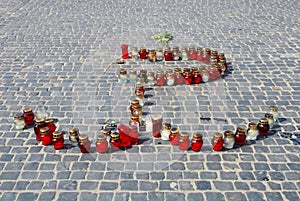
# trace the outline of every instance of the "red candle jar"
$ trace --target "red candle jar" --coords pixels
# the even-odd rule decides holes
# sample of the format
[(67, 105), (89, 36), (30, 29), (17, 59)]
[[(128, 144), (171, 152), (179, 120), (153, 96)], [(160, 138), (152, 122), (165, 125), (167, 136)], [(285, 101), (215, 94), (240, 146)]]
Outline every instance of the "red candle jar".
[(195, 70), (194, 72), (193, 81), (194, 84), (198, 84), (201, 83), (202, 79), (202, 78), (199, 72), (197, 71), (199, 70)]
[(196, 50), (194, 46), (190, 46), (188, 50), (188, 56), (189, 60), (196, 60), (197, 58), (197, 54)]
[(202, 136), (203, 135), (199, 133), (195, 133), (193, 136), (193, 139), (191, 143), (191, 149), (196, 152), (199, 152), (201, 150), (203, 143)]
[(220, 76), (218, 69), (215, 67), (210, 67), (209, 70), (209, 81), (213, 81), (218, 79)]
[(35, 123), (36, 123), (34, 127), (34, 131), (36, 135), (36, 139), (37, 141), (41, 141), (41, 136), (40, 129), (44, 127), (45, 127), (45, 123), (44, 119), (37, 119)]
[(185, 78), (185, 84), (188, 85), (192, 84), (193, 80), (193, 78), (191, 72), (186, 72), (185, 75), (184, 80)]
[(79, 137), (78, 147), (80, 148), (82, 154), (83, 153), (90, 153), (91, 142), (89, 140), (88, 136), (85, 134), (81, 134)]
[(46, 126), (48, 127), (51, 134), (53, 134), (56, 129), (56, 127), (54, 123), (53, 119), (49, 118), (50, 119), (46, 119), (45, 122)]
[(119, 134), (115, 132), (116, 133), (112, 133), (111, 135), (110, 142), (111, 151), (116, 151), (120, 149), (120, 147), (121, 143)]
[(129, 130), (129, 135), (131, 139), (131, 145), (138, 145), (139, 141), (138, 140), (139, 131), (138, 133), (138, 127), (134, 125), (130, 125), (128, 126)]
[(179, 142), (179, 149), (182, 150), (188, 150), (190, 144), (189, 135), (188, 133), (180, 133)]
[(162, 129), (162, 124), (163, 120), (162, 115), (158, 114), (154, 114), (153, 116), (152, 114), (152, 123), (153, 127), (152, 131), (153, 133), (153, 137), (158, 138), (162, 137), (161, 136), (161, 133), (160, 133)]
[(108, 143), (106, 139), (106, 136), (102, 135), (98, 136), (96, 144), (96, 148), (99, 153), (103, 153), (107, 152), (108, 147)]
[(131, 146), (131, 137), (129, 135), (129, 128), (125, 125), (119, 125), (118, 128), (120, 139), (121, 142), (120, 147), (122, 147), (126, 148)]
[(162, 71), (157, 71), (156, 76), (156, 85), (159, 86), (164, 86), (165, 84), (165, 77)]
[(213, 137), (212, 141), (211, 141), (213, 148), (214, 151), (222, 151), (224, 142), (222, 134), (218, 132), (216, 132)]
[(175, 127), (173, 127), (172, 129), (171, 127), (169, 139), (170, 140), (170, 144), (174, 146), (177, 146), (179, 143), (179, 129)]
[(181, 85), (185, 83), (185, 79), (182, 74), (181, 72), (175, 72), (175, 84), (177, 85)]
[(211, 54), (211, 50), (208, 48), (206, 48), (203, 56), (203, 61), (202, 59), (203, 63), (209, 63), (210, 61)]
[(142, 92), (144, 95), (145, 91), (144, 86), (141, 84), (136, 84), (135, 94), (137, 92)]
[(44, 127), (40, 129), (41, 139), (42, 143), (44, 146), (51, 145), (52, 143), (52, 134), (50, 132), (48, 127)]
[(72, 146), (74, 147), (78, 146), (79, 136), (79, 132), (78, 128), (70, 128), (69, 131), (69, 139), (71, 143)]
[(140, 58), (141, 59), (147, 59), (148, 52), (147, 52), (146, 48), (141, 48), (139, 52)]
[(52, 142), (54, 146), (54, 149), (59, 150), (57, 149), (62, 149), (64, 145), (64, 139), (61, 131), (55, 131), (53, 134), (53, 140)]
[(234, 138), (235, 140), (235, 144), (239, 146), (243, 146), (244, 144), (245, 139), (246, 141), (246, 130), (243, 128), (238, 127), (235, 134)]
[(203, 59), (203, 51), (201, 47), (198, 47), (197, 50), (197, 59), (198, 61), (202, 61)]
[(261, 118), (259, 121), (258, 125), (257, 126), (258, 130), (258, 134), (264, 137), (267, 137), (269, 129), (270, 129), (268, 122), (269, 121), (265, 118)]
[(140, 125), (139, 116), (133, 115), (130, 117), (129, 125), (137, 126), (139, 129)]
[(133, 100), (131, 100), (130, 103), (131, 103), (130, 108), (131, 116), (133, 113), (134, 107), (135, 105), (139, 105), (139, 101), (135, 99)]
[(25, 108), (23, 111), (23, 115), (24, 121), (26, 126), (29, 126), (34, 125), (34, 117), (35, 117), (33, 113), (31, 108)]
[(127, 44), (123, 44), (121, 45), (122, 53), (122, 59), (126, 59), (131, 58), (128, 53), (128, 45)]
[(164, 57), (165, 61), (173, 61), (173, 52), (168, 48), (167, 47), (164, 51)]
[(212, 50), (211, 53), (211, 58), (212, 56), (218, 60), (216, 61), (219, 61), (219, 57), (218, 52), (217, 50)]

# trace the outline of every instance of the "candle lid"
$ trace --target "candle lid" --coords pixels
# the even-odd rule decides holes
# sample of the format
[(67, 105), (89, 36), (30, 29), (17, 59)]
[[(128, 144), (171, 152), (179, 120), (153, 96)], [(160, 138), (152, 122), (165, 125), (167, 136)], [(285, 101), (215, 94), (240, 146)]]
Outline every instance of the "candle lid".
[(136, 74), (136, 70), (134, 69), (130, 69), (130, 74)]
[(246, 133), (246, 129), (239, 127), (238, 127), (236, 131), (236, 134), (239, 135), (245, 135)]
[(217, 131), (214, 135), (214, 139), (217, 140), (222, 140), (223, 138), (222, 134), (218, 132)]
[(269, 119), (273, 119), (273, 114), (269, 113), (266, 113), (265, 116), (265, 118)]
[(139, 121), (139, 116), (133, 115), (129, 118), (134, 121)]
[(225, 132), (224, 130), (224, 137), (227, 138), (233, 138), (234, 136), (234, 132), (230, 130), (226, 130)]
[(135, 99), (130, 101), (132, 105), (136, 105), (139, 104), (139, 100)]
[(144, 93), (140, 91), (136, 91), (135, 95), (136, 93), (136, 97), (139, 97), (137, 98), (142, 99), (144, 97)]
[(111, 132), (111, 130), (107, 128), (105, 128), (101, 130), (101, 133), (105, 136), (110, 136)]
[(69, 131), (70, 135), (73, 136), (78, 136), (79, 132), (79, 129), (74, 127), (72, 128), (70, 128)]
[(270, 105), (269, 110), (273, 112), (277, 112), (278, 111), (278, 107), (276, 106), (271, 106)]
[(111, 134), (111, 139), (114, 140), (118, 140), (120, 138), (119, 133), (115, 132)]
[(268, 124), (268, 120), (265, 118), (260, 118), (259, 123), (264, 124)]
[(257, 128), (257, 124), (253, 122), (250, 122), (248, 125), (249, 129), (251, 129), (256, 130)]
[(32, 113), (32, 108), (26, 108), (22, 111), (25, 113)]
[(20, 120), (24, 119), (23, 118), (23, 114), (21, 113), (16, 113), (15, 115), (14, 113), (14, 118)]
[(122, 75), (126, 75), (127, 74), (127, 70), (125, 69), (120, 69), (120, 74)]
[(178, 134), (179, 130), (177, 127), (172, 127), (170, 131), (172, 135), (173, 134)]
[(37, 125), (41, 125), (45, 123), (45, 120), (43, 119), (36, 119), (35, 122)]
[(171, 124), (169, 123), (163, 123), (163, 129), (166, 130), (170, 130), (171, 128)]
[(47, 118), (49, 119), (45, 119), (45, 123), (48, 124), (53, 123), (54, 122), (52, 118)]
[(155, 76), (154, 75), (154, 72), (148, 72), (147, 75), (151, 77)]
[(48, 127), (44, 127), (40, 129), (40, 133), (42, 134), (45, 134), (49, 132), (49, 128)]
[(85, 142), (89, 140), (88, 135), (84, 134), (80, 134), (82, 135), (79, 135), (79, 142)]
[(189, 134), (185, 132), (181, 132), (183, 133), (180, 133), (180, 138), (183, 139), (188, 139), (189, 138)]
[(201, 133), (194, 133), (193, 135), (193, 139), (196, 140), (202, 140), (202, 136), (203, 137)]
[(61, 131), (57, 131), (53, 132), (53, 138), (61, 138), (63, 136)]
[(158, 120), (162, 119), (162, 115), (160, 114), (153, 114), (152, 116), (151, 114), (152, 120)]
[(103, 135), (99, 135), (97, 138), (97, 142), (107, 142), (106, 138), (107, 137)]

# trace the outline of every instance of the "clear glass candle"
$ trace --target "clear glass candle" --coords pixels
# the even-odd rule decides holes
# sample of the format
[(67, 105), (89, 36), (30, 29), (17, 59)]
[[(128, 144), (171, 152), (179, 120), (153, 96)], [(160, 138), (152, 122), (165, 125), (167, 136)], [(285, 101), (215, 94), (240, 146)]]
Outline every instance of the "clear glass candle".
[(213, 137), (212, 141), (211, 141), (213, 148), (214, 151), (221, 151), (223, 150), (223, 146), (224, 142), (222, 134), (218, 132), (216, 132)]
[(206, 48), (204, 52), (203, 58), (202, 62), (203, 60), (203, 63), (209, 63), (210, 61), (211, 54), (211, 50), (208, 48)]
[(170, 131), (170, 137), (169, 135), (170, 144), (174, 146), (177, 146), (179, 143), (179, 129), (176, 127), (172, 127)]
[(157, 48), (156, 51), (156, 60), (158, 61), (162, 61), (164, 58), (163, 52), (161, 48)]
[(147, 115), (145, 119), (146, 128), (146, 132), (152, 133), (153, 126), (152, 123), (152, 119), (150, 115)]
[(182, 132), (181, 134), (180, 132), (179, 139), (179, 145), (178, 145), (180, 150), (188, 150), (190, 144), (189, 135), (190, 134)]
[(181, 55), (182, 53), (182, 61), (188, 61), (188, 53), (186, 48), (182, 48)]
[(276, 106), (270, 106), (269, 109), (269, 113), (273, 115), (274, 122), (278, 122), (279, 115), (278, 111), (278, 107)]
[(153, 137), (158, 138), (162, 137), (161, 136), (161, 133), (163, 118), (161, 114), (154, 114), (150, 117), (152, 117), (152, 123), (153, 127), (152, 132)]
[(53, 134), (53, 139), (52, 144), (53, 142), (54, 149), (59, 150), (57, 149), (62, 149), (64, 146), (64, 139), (61, 131), (55, 131)]
[(169, 140), (171, 125), (170, 123), (163, 123), (161, 134), (161, 139), (167, 141)]
[(232, 149), (234, 147), (235, 141), (234, 135), (233, 131), (228, 130), (224, 132), (224, 147), (227, 149)]
[(150, 86), (154, 86), (155, 84), (155, 79), (154, 72), (148, 72), (147, 75), (147, 84)]
[(201, 149), (203, 144), (202, 135), (201, 133), (195, 133), (194, 132), (193, 137), (191, 144), (191, 149), (196, 152), (199, 152)]
[(46, 119), (48, 117), (45, 106), (41, 103), (39, 103), (41, 104), (37, 106), (36, 111), (36, 116), (35, 114), (36, 119)]
[(167, 73), (166, 78), (167, 81), (166, 82), (168, 86), (172, 86), (176, 83), (175, 82), (174, 74), (170, 72), (171, 73)]
[(136, 83), (137, 79), (137, 73), (135, 69), (131, 69), (129, 72), (129, 74), (128, 79), (130, 83)]
[(247, 140), (256, 140), (258, 135), (258, 131), (257, 124), (253, 122), (251, 122), (248, 124), (247, 135)]
[(53, 144), (52, 143), (52, 134), (50, 132), (48, 127), (45, 127), (40, 129), (41, 137), (42, 144), (45, 146)]
[(268, 120), (266, 118), (262, 118), (259, 120), (258, 127), (258, 134), (264, 137), (267, 137), (270, 126), (269, 128)]
[(202, 82), (206, 83), (207, 82), (209, 81), (209, 73), (206, 67), (200, 67), (199, 72), (201, 76), (202, 80)]
[(128, 80), (127, 71), (126, 69), (120, 69), (119, 76), (119, 81), (122, 83), (127, 83)]
[(268, 121), (268, 122), (270, 129), (272, 129), (274, 125), (274, 121), (273, 114), (269, 113), (267, 113), (266, 112), (265, 117)]
[(14, 114), (14, 122), (15, 128), (16, 130), (20, 130), (24, 129), (25, 125), (24, 118), (23, 119), (23, 114), (21, 113), (18, 113)]
[(79, 137), (78, 147), (80, 148), (82, 154), (83, 153), (90, 153), (91, 142), (90, 141), (88, 135), (84, 134), (81, 134)]
[(121, 143), (119, 134), (116, 132), (115, 132), (111, 134), (110, 143), (111, 151), (116, 151), (120, 149), (120, 147)]
[(40, 129), (46, 126), (44, 119), (36, 119), (36, 120), (35, 124), (36, 123), (34, 127), (34, 131), (36, 136), (36, 140), (39, 141), (41, 141), (41, 136)]
[(24, 121), (26, 126), (29, 126), (34, 125), (34, 121), (35, 115), (33, 113), (31, 108), (25, 108), (23, 111), (23, 115)]
[(70, 128), (69, 131), (69, 139), (71, 143), (72, 146), (74, 147), (78, 146), (79, 138), (79, 132), (78, 128)]
[(97, 138), (96, 144), (96, 148), (98, 153), (103, 153), (107, 152), (108, 148), (108, 143), (106, 139), (106, 136), (102, 135), (99, 135)]
[(135, 93), (136, 97), (136, 100), (138, 100), (140, 105), (143, 107), (144, 105), (144, 93), (140, 91), (136, 91)]
[(135, 59), (139, 59), (139, 55), (138, 48), (136, 47), (132, 47), (131, 50), (131, 57)]
[(178, 46), (174, 46), (176, 47), (173, 47), (173, 57), (174, 61), (178, 61), (181, 60), (181, 53)]

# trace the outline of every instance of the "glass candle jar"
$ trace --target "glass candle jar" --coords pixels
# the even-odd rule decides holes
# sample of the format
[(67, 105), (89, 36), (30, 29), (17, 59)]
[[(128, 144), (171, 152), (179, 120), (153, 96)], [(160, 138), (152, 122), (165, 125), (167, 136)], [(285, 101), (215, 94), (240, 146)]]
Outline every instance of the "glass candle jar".
[(128, 80), (127, 75), (127, 70), (125, 69), (120, 69), (119, 76), (119, 81), (122, 83), (127, 83)]
[(217, 68), (215, 67), (210, 67), (209, 70), (209, 81), (213, 81), (217, 80), (220, 76), (220, 74)]
[(168, 73), (166, 77), (167, 82), (166, 80), (166, 82), (168, 86), (173, 86), (175, 84), (175, 80), (174, 75), (173, 73)]
[(219, 67), (222, 71), (222, 73), (226, 72), (228, 68), (226, 61), (227, 60), (222, 59), (221, 61), (220, 59), (219, 66)]
[(35, 117), (33, 113), (31, 108), (25, 108), (23, 111), (23, 115), (24, 121), (26, 126), (29, 126), (34, 125), (34, 117)]
[(219, 53), (218, 57), (219, 55), (219, 60), (223, 60), (222, 59), (226, 60), (225, 54), (223, 53)]
[(164, 51), (164, 57), (165, 61), (173, 61), (173, 52), (168, 48), (167, 47)]
[(218, 60), (216, 61), (219, 61), (219, 57), (218, 52), (217, 50), (212, 50), (211, 53), (211, 58), (212, 56)]
[(235, 144), (239, 146), (243, 146), (245, 142), (246, 138), (246, 130), (244, 128), (238, 127), (234, 136), (235, 142)]
[(182, 48), (181, 55), (182, 53), (182, 61), (188, 61), (188, 53), (186, 48)]
[(129, 125), (137, 126), (139, 129), (140, 125), (139, 116), (133, 115), (130, 117)]
[(153, 124), (152, 133), (153, 137), (157, 138), (161, 137), (162, 124), (163, 120), (162, 115), (160, 114), (154, 114), (151, 116), (152, 120), (152, 126)]
[(193, 82), (194, 84), (198, 84), (201, 83), (202, 79), (200, 74), (197, 69), (196, 71), (195, 69), (193, 77)]
[(185, 78), (184, 76), (185, 82), (185, 84), (188, 85), (192, 84), (193, 80), (193, 78), (191, 74), (191, 72), (185, 72)]
[(190, 46), (188, 50), (188, 56), (189, 60), (196, 60), (197, 58), (197, 54), (196, 50), (194, 46)]
[(148, 72), (147, 75), (147, 84), (150, 86), (154, 86), (155, 84), (155, 79), (154, 72)]
[(36, 123), (34, 127), (34, 131), (36, 135), (36, 139), (37, 141), (41, 141), (41, 136), (40, 129), (45, 127), (46, 126), (45, 123), (44, 119), (38, 119), (37, 118)]
[(129, 108), (132, 116), (134, 108), (135, 105), (139, 105), (139, 100), (135, 99), (130, 101), (130, 106)]
[(131, 143), (131, 145), (138, 145), (139, 141), (138, 140), (139, 133), (138, 131), (138, 127), (134, 125), (130, 125), (128, 126), (129, 130), (129, 134)]
[(110, 143), (111, 151), (116, 151), (120, 149), (120, 147), (121, 143), (119, 134), (116, 132), (115, 132), (111, 134)]
[(162, 61), (164, 57), (163, 54), (163, 52), (161, 48), (157, 48), (156, 51), (156, 60), (158, 61)]
[(152, 120), (151, 116), (149, 115), (147, 115), (145, 119), (146, 128), (146, 132), (152, 133), (153, 130), (151, 129), (153, 129)]
[(156, 53), (155, 49), (149, 49), (148, 56), (148, 60), (151, 62), (156, 62)]
[(273, 115), (271, 113), (267, 113), (266, 112), (265, 117), (268, 121), (269, 127), (269, 129), (272, 129), (274, 124), (274, 122)]
[(141, 69), (139, 74), (138, 77), (140, 77), (144, 78), (144, 81), (146, 84), (147, 80), (147, 70), (143, 69)]
[(135, 92), (142, 92), (144, 95), (145, 91), (144, 86), (142, 84), (138, 84), (138, 82), (135, 87), (136, 87), (135, 90)]
[(203, 135), (199, 133), (195, 133), (194, 135), (193, 133), (193, 138), (191, 144), (191, 149), (196, 152), (199, 152), (201, 150), (203, 143), (202, 136)]
[(234, 147), (235, 141), (234, 135), (233, 131), (227, 130), (228, 131), (224, 131), (224, 147), (227, 149), (232, 149)]
[(134, 94), (136, 95), (136, 99), (138, 100), (140, 105), (143, 106), (144, 106), (144, 94), (142, 92), (138, 91)]
[(59, 150), (57, 149), (62, 149), (64, 146), (64, 140), (63, 135), (61, 131), (55, 131), (53, 134), (53, 139), (52, 144), (53, 142), (54, 149)]
[(102, 135), (99, 135), (97, 138), (96, 144), (96, 148), (98, 153), (103, 153), (107, 152), (108, 148), (108, 143), (106, 139), (106, 136)]
[(175, 72), (175, 84), (177, 85), (181, 85), (185, 83), (185, 79), (182, 74), (181, 72)]
[(173, 57), (174, 61), (178, 61), (181, 60), (181, 53), (178, 46), (174, 46), (176, 47), (173, 47)]
[(171, 124), (169, 123), (163, 123), (161, 134), (161, 139), (167, 141), (169, 140), (170, 131), (171, 127)]
[(257, 124), (253, 122), (251, 122), (248, 124), (247, 135), (247, 140), (256, 140), (258, 135), (258, 133)]
[(136, 70), (132, 69), (129, 71), (129, 75), (128, 79), (130, 83), (136, 83), (137, 78), (137, 74)]
[(147, 59), (147, 57), (148, 53), (146, 48), (141, 48), (139, 52), (140, 59)]
[(203, 63), (209, 63), (210, 61), (211, 54), (211, 50), (208, 48), (206, 48), (203, 56), (203, 61), (202, 59)]
[(48, 127), (44, 127), (40, 129), (41, 139), (42, 143), (44, 146), (51, 145), (52, 143), (52, 134), (50, 132)]
[(36, 113), (35, 118), (38, 119), (46, 119), (48, 116), (46, 110), (46, 109), (43, 103), (41, 103), (37, 106), (36, 110), (35, 115)]
[(126, 125), (122, 125), (122, 124), (118, 126), (118, 130), (120, 139), (121, 142), (120, 147), (126, 148), (131, 146), (131, 137), (129, 135), (129, 129)]
[(209, 81), (209, 73), (206, 67), (200, 67), (199, 70), (200, 76), (201, 74), (202, 82), (204, 82), (205, 83)]
[(123, 44), (121, 45), (122, 53), (122, 59), (126, 59), (130, 58), (129, 54), (128, 53), (128, 45), (127, 44)]
[(198, 61), (202, 61), (203, 59), (203, 51), (202, 47), (198, 47), (197, 50), (197, 59)]
[(278, 111), (278, 107), (276, 106), (270, 106), (269, 109), (269, 113), (273, 115), (274, 122), (278, 122), (279, 115)]
[(81, 134), (79, 137), (78, 147), (80, 148), (82, 154), (83, 153), (90, 153), (91, 142), (90, 141), (88, 135), (84, 134)]
[(269, 128), (268, 120), (265, 118), (261, 118), (259, 121), (258, 126), (257, 124), (258, 128), (258, 134), (264, 137), (267, 137), (268, 133), (270, 126)]
[(71, 143), (71, 146), (74, 147), (78, 146), (79, 138), (79, 132), (78, 128), (70, 128), (69, 131), (69, 139)]
[(135, 59), (138, 59), (139, 58), (139, 54), (138, 49), (137, 47), (132, 47), (131, 50), (131, 57)]
[(213, 137), (212, 141), (211, 141), (213, 148), (214, 151), (222, 151), (224, 142), (223, 138), (221, 133), (217, 132), (216, 132)]
[(164, 86), (165, 84), (165, 80), (164, 75), (162, 71), (157, 71), (156, 76), (156, 85), (159, 86)]
[(169, 140), (170, 140), (170, 144), (174, 146), (177, 146), (179, 143), (179, 129), (176, 127), (172, 127), (170, 131)]
[(49, 118), (45, 120), (45, 123), (47, 127), (48, 127), (51, 134), (53, 134), (56, 129), (56, 127), (52, 118)]
[(23, 114), (21, 113), (17, 113), (15, 114), (14, 115), (14, 125), (16, 130), (20, 130), (24, 129), (25, 125), (24, 118), (23, 119)]
[(181, 134), (180, 132), (179, 139), (179, 149), (182, 150), (188, 150), (190, 144), (189, 135), (190, 134), (186, 133), (182, 132)]
[(138, 105), (134, 105), (133, 110), (133, 114), (131, 115), (139, 117), (139, 121), (141, 125), (142, 119), (142, 107), (139, 103)]

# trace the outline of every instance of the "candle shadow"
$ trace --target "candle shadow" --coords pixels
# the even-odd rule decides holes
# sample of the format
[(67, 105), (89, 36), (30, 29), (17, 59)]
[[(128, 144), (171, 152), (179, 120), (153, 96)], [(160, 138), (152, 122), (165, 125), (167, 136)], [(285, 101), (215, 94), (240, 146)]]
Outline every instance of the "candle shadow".
[(145, 93), (144, 98), (149, 98), (153, 97), (153, 94), (146, 94)]
[(149, 138), (140, 138), (138, 139), (139, 143), (138, 144), (140, 145), (145, 143), (149, 141), (151, 139)]
[(145, 101), (144, 106), (150, 106), (154, 105), (154, 102), (146, 102)]

